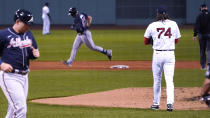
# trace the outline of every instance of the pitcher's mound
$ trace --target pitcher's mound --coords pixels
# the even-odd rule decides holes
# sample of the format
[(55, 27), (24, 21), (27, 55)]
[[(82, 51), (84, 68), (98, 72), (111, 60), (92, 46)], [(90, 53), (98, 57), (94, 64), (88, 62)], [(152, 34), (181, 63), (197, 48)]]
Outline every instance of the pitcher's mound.
[[(40, 99), (32, 100), (32, 102), (40, 103), (45, 104), (66, 105), (70, 105), (74, 106), (78, 105), (79, 106), (86, 106), (107, 107), (113, 107), (134, 108), (140, 108), (149, 109), (153, 102), (153, 89), (151, 88), (122, 88), (124, 89), (119, 89), (101, 92), (85, 94), (81, 95), (67, 97), (57, 98), (52, 98)], [(204, 110), (209, 109), (206, 105), (199, 102), (199, 98), (200, 88), (196, 87), (190, 88), (183, 88), (177, 87), (179, 88), (175, 88), (175, 96), (174, 110)], [(162, 87), (162, 93), (161, 100), (160, 109), (166, 109), (166, 89)]]

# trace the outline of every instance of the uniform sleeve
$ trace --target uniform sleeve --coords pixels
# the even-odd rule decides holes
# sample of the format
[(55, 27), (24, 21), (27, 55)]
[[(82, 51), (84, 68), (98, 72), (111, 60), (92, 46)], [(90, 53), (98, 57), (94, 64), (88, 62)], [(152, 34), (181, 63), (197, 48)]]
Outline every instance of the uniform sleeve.
[(145, 32), (144, 37), (148, 39), (151, 37), (151, 23), (147, 28)]
[[(38, 47), (35, 39), (32, 33), (30, 33), (30, 35), (32, 42), (32, 46), (36, 49), (38, 49)], [(36, 59), (36, 57), (34, 57), (33, 53), (31, 48), (28, 48), (29, 58), (30, 59)]]
[(84, 13), (84, 15), (87, 21), (88, 18), (88, 15)]
[(179, 39), (181, 36), (179, 28), (177, 24), (176, 25), (176, 34), (175, 39)]
[(46, 13), (49, 14), (50, 13), (50, 9), (47, 7)]
[(38, 49), (38, 46), (36, 41), (34, 37), (33, 36), (32, 42), (32, 46), (36, 49)]

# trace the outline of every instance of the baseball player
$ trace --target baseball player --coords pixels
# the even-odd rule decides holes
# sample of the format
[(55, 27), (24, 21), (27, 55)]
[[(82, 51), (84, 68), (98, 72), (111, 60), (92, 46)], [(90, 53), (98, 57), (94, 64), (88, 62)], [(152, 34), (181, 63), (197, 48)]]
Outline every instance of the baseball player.
[(50, 13), (49, 4), (50, 3), (46, 2), (42, 9), (42, 13), (43, 25), (43, 29), (42, 34), (45, 35), (50, 34), (50, 22), (51, 18)]
[(26, 118), (27, 106), (26, 101), (28, 93), (28, 80), (29, 64), (29, 60), (38, 58), (40, 56), (39, 51), (37, 47), (37, 44), (32, 33), (29, 30), (30, 25), (33, 24), (33, 18), (32, 14), (28, 11), (23, 9), (20, 9), (15, 12), (14, 19), (14, 25), (11, 27), (4, 29), (0, 31), (0, 46), (3, 48), (0, 48), (0, 52), (1, 57), (0, 66), (1, 67), (0, 74), (0, 86), (2, 90), (8, 101), (8, 110), (5, 118)]
[(153, 22), (154, 23), (149, 24), (144, 35), (144, 42), (146, 45), (150, 43), (149, 39), (153, 39), (153, 45), (152, 47), (154, 51), (153, 52), (152, 66), (153, 78), (154, 81), (153, 86), (154, 97), (153, 104), (151, 107), (151, 109), (155, 110), (159, 109), (161, 93), (161, 86), (162, 72), (164, 71), (167, 93), (167, 111), (171, 111), (173, 110), (174, 98), (174, 85), (173, 81), (175, 62), (175, 56), (174, 52), (175, 48), (175, 43), (177, 43), (179, 38), (181, 37), (179, 29), (176, 22), (169, 19), (166, 6), (160, 6), (157, 10), (157, 21)]
[[(210, 35), (210, 24), (209, 19), (210, 21), (210, 15), (208, 11), (208, 9), (206, 5), (207, 4), (202, 4), (200, 9), (201, 13), (197, 16), (196, 21), (196, 23), (194, 27), (194, 34), (193, 39), (195, 42), (197, 35), (198, 35), (200, 50), (200, 62), (201, 68), (202, 70), (206, 69), (206, 51), (207, 45), (208, 45), (210, 45), (210, 43), (208, 44), (208, 40), (209, 39), (208, 35)], [(210, 63), (210, 58), (208, 59), (207, 59)], [(209, 56), (210, 54), (210, 53), (208, 54)]]
[[(196, 23), (194, 29), (194, 35), (193, 40), (196, 40), (197, 34), (198, 36), (200, 48), (200, 58), (201, 70), (206, 69), (205, 78), (203, 85), (201, 89), (201, 97), (202, 95), (201, 101), (207, 104), (208, 107), (210, 107), (210, 93), (209, 95), (210, 89), (210, 15), (207, 7), (206, 4), (202, 4), (200, 9), (201, 11), (201, 13), (197, 16), (196, 21)], [(207, 64), (207, 69), (206, 66), (206, 62)], [(206, 55), (207, 52), (207, 57)]]
[(88, 29), (90, 26), (92, 22), (92, 17), (87, 15), (88, 14), (83, 13), (79, 13), (75, 7), (71, 7), (69, 10), (69, 15), (70, 15), (74, 18), (74, 22), (72, 26), (70, 27), (74, 30), (76, 30), (77, 34), (77, 35), (74, 41), (70, 57), (67, 61), (64, 61), (64, 65), (65, 64), (69, 66), (72, 66), (72, 64), (75, 58), (77, 52), (82, 43), (85, 43), (87, 47), (91, 49), (92, 50), (100, 52), (108, 56), (109, 60), (113, 59), (112, 58), (112, 50), (108, 50), (101, 47), (95, 45), (92, 39), (92, 35), (90, 31)]
[(210, 109), (210, 63), (208, 63), (206, 73), (206, 77), (203, 84), (201, 91), (201, 97), (202, 95), (201, 102), (207, 103), (206, 104)]

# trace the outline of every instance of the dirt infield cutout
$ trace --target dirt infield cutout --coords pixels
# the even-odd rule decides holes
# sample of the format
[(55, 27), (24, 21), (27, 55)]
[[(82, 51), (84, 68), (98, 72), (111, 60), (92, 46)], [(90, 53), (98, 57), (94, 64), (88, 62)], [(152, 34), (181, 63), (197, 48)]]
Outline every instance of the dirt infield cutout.
[[(30, 102), (32, 102), (44, 104), (63, 105), (78, 106), (84, 106), (105, 107), (112, 107), (133, 108), (141, 108), (146, 109), (150, 108), (151, 105), (153, 100), (153, 92), (152, 88), (124, 88), (120, 89), (112, 90), (101, 92), (92, 93), (86, 94), (73, 96), (56, 98), (37, 99)], [(174, 109), (177, 110), (205, 110), (209, 109), (206, 105), (199, 102), (199, 98), (200, 88), (196, 87), (190, 88), (183, 88), (177, 87), (179, 88), (175, 88), (175, 100)], [(162, 90), (162, 95), (161, 100), (160, 109), (166, 109), (166, 90), (164, 87)]]

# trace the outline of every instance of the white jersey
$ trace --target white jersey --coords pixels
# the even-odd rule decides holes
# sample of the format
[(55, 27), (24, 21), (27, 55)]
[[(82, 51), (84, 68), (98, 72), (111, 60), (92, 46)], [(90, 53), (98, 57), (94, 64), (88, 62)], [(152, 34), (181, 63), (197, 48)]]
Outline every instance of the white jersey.
[(43, 19), (47, 17), (49, 16), (47, 15), (50, 11), (48, 7), (46, 6), (45, 5), (42, 9), (42, 17)]
[(148, 26), (144, 35), (145, 39), (146, 38), (152, 37), (153, 39), (153, 49), (156, 50), (171, 50), (175, 49), (175, 39), (177, 39), (181, 37), (180, 32), (178, 26), (176, 22), (171, 20), (167, 20), (163, 21), (157, 21), (152, 23)]

